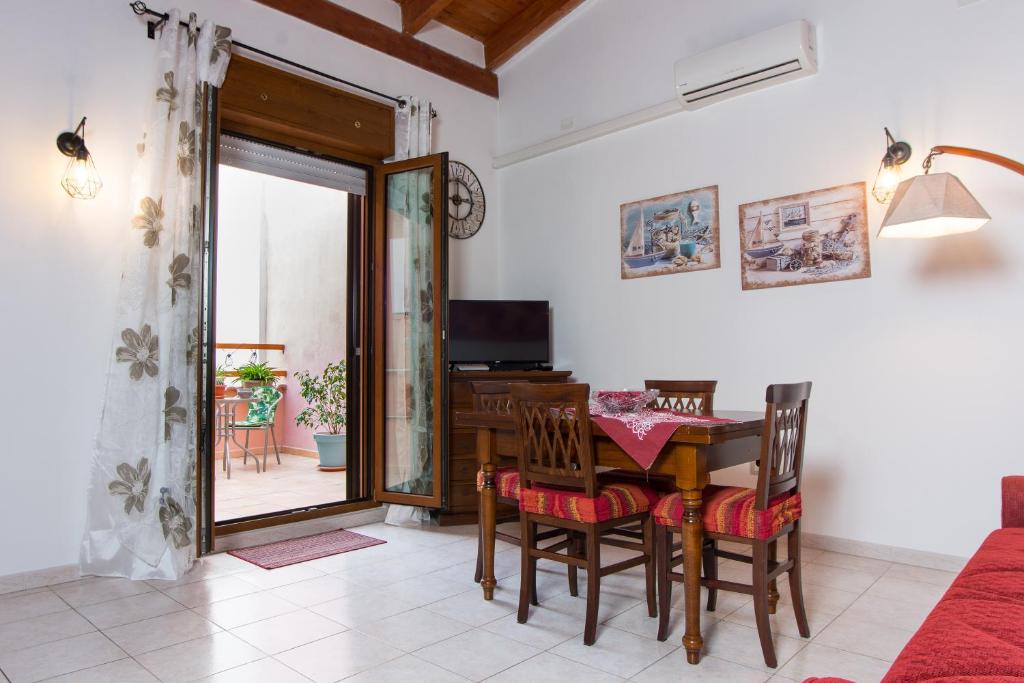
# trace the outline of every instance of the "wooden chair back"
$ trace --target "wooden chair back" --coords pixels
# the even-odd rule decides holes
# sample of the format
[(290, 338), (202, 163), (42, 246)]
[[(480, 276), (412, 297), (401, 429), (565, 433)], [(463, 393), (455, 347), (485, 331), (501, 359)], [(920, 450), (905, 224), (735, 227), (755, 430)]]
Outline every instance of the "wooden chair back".
[(510, 380), (508, 381), (480, 381), (471, 383), (473, 398), (473, 408), (475, 412), (481, 412), (494, 413), (506, 415), (511, 414), (511, 399), (510, 388), (511, 384), (524, 382), (526, 380)]
[(535, 482), (543, 485), (584, 491), (587, 497), (596, 497), (598, 488), (589, 412), (590, 388), (588, 384), (556, 384), (522, 383), (510, 386), (516, 434), (517, 453), (522, 486), (529, 487)]
[(659, 395), (653, 402), (653, 408), (666, 408), (679, 412), (698, 415), (712, 415), (714, 394), (718, 381), (645, 380), (645, 389), (659, 389)]
[(765, 420), (762, 437), (755, 505), (756, 510), (767, 510), (769, 500), (780, 494), (799, 492), (811, 381), (802, 383), (770, 385), (767, 389)]

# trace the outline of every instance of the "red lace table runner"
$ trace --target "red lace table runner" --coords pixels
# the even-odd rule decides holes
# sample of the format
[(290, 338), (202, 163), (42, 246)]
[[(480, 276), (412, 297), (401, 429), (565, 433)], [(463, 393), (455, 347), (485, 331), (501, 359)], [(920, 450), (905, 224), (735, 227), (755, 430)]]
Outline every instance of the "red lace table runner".
[(655, 409), (645, 408), (635, 413), (609, 414), (602, 412), (599, 406), (591, 404), (591, 417), (626, 454), (645, 470), (650, 469), (660, 452), (679, 426), (684, 425), (705, 425), (735, 423), (733, 419), (696, 415), (676, 412), (668, 409)]

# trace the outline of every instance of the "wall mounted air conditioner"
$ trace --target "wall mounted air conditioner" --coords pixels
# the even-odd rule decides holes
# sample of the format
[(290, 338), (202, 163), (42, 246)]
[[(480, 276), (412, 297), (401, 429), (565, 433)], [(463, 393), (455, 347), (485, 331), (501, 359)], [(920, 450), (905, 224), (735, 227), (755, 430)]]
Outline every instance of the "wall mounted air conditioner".
[(814, 27), (801, 19), (675, 62), (675, 80), (678, 97), (685, 110), (697, 109), (722, 100), (814, 74), (818, 71)]

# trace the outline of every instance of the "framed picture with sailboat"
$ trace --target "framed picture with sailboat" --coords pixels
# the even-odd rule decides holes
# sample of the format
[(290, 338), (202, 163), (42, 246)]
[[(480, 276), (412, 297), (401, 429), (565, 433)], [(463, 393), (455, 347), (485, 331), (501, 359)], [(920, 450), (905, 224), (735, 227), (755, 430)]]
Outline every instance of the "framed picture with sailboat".
[(739, 207), (742, 289), (747, 290), (826, 282), (870, 277), (870, 255), (866, 216), (866, 184), (861, 182), (744, 204)]
[(628, 203), (620, 205), (620, 224), (621, 278), (628, 279), (720, 268), (719, 214), (718, 189), (716, 185)]

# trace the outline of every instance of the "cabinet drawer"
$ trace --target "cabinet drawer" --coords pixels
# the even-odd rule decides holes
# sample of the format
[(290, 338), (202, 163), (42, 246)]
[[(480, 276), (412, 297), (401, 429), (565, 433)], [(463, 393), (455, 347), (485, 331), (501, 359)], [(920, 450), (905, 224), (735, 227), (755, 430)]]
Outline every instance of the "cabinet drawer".
[(450, 478), (452, 482), (461, 482), (472, 481), (475, 487), (476, 478), (479, 467), (475, 458), (455, 458), (450, 461)]
[(450, 431), (449, 452), (452, 458), (461, 457), (472, 457), (475, 461), (477, 435), (476, 430), (471, 430), (465, 431), (457, 428)]
[(478, 507), (479, 495), (476, 489), (475, 482), (465, 483), (452, 482), (450, 485), (450, 493), (448, 503), (450, 509), (469, 509), (476, 510)]

